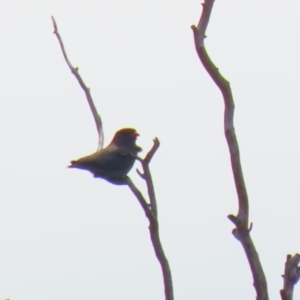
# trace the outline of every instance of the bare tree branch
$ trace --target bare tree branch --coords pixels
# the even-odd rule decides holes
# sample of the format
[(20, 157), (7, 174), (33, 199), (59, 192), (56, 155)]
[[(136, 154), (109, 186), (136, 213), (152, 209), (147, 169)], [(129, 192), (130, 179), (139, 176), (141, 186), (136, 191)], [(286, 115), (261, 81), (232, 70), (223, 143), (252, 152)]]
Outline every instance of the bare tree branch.
[(90, 88), (88, 88), (85, 84), (78, 71), (78, 68), (73, 67), (67, 55), (63, 42), (58, 30), (57, 24), (54, 17), (52, 15), (51, 17), (54, 29), (54, 33), (56, 36), (58, 40), (65, 60), (68, 66), (72, 73), (76, 78), (84, 92), (94, 118), (98, 134), (98, 150), (102, 149), (103, 148), (104, 138), (103, 127), (101, 118), (97, 111), (97, 110), (95, 106), (90, 92)]
[[(114, 184), (121, 185), (128, 185), (131, 190), (138, 200), (144, 211), (150, 223), (149, 227), (150, 235), (154, 250), (157, 258), (161, 266), (162, 270), (165, 289), (165, 300), (174, 300), (172, 279), (171, 272), (168, 261), (166, 257), (160, 240), (159, 231), (159, 226), (157, 216), (157, 206), (153, 182), (149, 166), (151, 160), (160, 145), (159, 140), (155, 137), (153, 146), (144, 159), (136, 157), (141, 163), (143, 168), (143, 174), (138, 171), (139, 175), (146, 181), (150, 204), (148, 204), (141, 192), (137, 188), (128, 176), (120, 180), (108, 179), (107, 180)], [(78, 68), (74, 68), (68, 58), (61, 36), (60, 36), (56, 22), (53, 16), (51, 17), (54, 28), (54, 33), (57, 37), (65, 60), (73, 75), (75, 76), (81, 87), (84, 91), (95, 121), (99, 137), (98, 150), (102, 149), (104, 140), (102, 121), (100, 116), (97, 111), (90, 93), (90, 89), (85, 84), (78, 71)]]
[(292, 300), (293, 298), (294, 285), (299, 281), (300, 277), (300, 269), (299, 265), (300, 261), (300, 255), (298, 254), (293, 255), (295, 256), (288, 255), (286, 260), (284, 274), (282, 276), (284, 280), (284, 285), (282, 290), (280, 290), (281, 299), (284, 300)]
[(234, 236), (241, 242), (248, 260), (252, 273), (254, 281), (254, 286), (256, 290), (258, 300), (267, 300), (268, 298), (267, 283), (265, 277), (259, 258), (258, 254), (252, 241), (250, 235), (250, 229), (248, 229), (249, 219), (249, 208), (248, 197), (243, 175), (240, 158), (239, 148), (235, 132), (233, 119), (234, 115), (234, 102), (229, 81), (222, 76), (219, 71), (210, 58), (205, 48), (204, 42), (206, 30), (208, 25), (214, 2), (214, 0), (204, 0), (202, 13), (199, 22), (197, 26), (193, 25), (192, 28), (194, 37), (195, 47), (199, 58), (204, 67), (222, 93), (225, 106), (224, 119), (224, 128), (231, 159), (231, 163), (239, 204), (239, 208), (237, 216), (229, 215), (228, 218), (234, 223), (236, 227), (233, 231)]
[(137, 170), (138, 174), (146, 181), (149, 198), (149, 204), (146, 200), (142, 194), (137, 188), (128, 176), (127, 181), (129, 187), (138, 200), (144, 211), (146, 216), (149, 221), (149, 227), (150, 235), (153, 247), (157, 258), (161, 266), (163, 276), (165, 292), (165, 300), (174, 300), (173, 288), (172, 277), (170, 267), (166, 256), (165, 255), (160, 239), (159, 230), (159, 225), (157, 215), (157, 207), (155, 194), (154, 187), (150, 170), (149, 164), (153, 156), (157, 150), (159, 146), (159, 140), (155, 137), (153, 146), (144, 159), (138, 158), (142, 165), (143, 169), (143, 173)]
[(132, 180), (127, 176), (126, 181), (127, 179), (127, 184), (135, 196), (138, 200), (145, 213), (146, 216), (149, 220), (149, 222), (154, 222), (155, 217), (151, 210), (150, 206), (147, 202), (143, 195), (140, 191), (134, 184)]
[(218, 68), (214, 64), (206, 51), (204, 43), (206, 28), (208, 24), (211, 12), (215, 0), (206, 0), (203, 5), (203, 11), (197, 27), (193, 25), (192, 28), (194, 35), (195, 45), (197, 53), (203, 65), (222, 93), (225, 105), (224, 120), (224, 128), (231, 158), (231, 162), (239, 203), (239, 211), (237, 216), (237, 220), (245, 230), (248, 229), (249, 207), (248, 198), (241, 165), (240, 158), (239, 148), (235, 133), (233, 121), (234, 111), (235, 107), (229, 81), (224, 78), (220, 73)]
[(144, 173), (141, 173), (138, 169), (137, 171), (140, 176), (146, 181), (148, 194), (150, 202), (150, 206), (152, 211), (156, 218), (158, 218), (157, 209), (156, 197), (155, 194), (154, 187), (150, 170), (149, 165), (152, 158), (159, 147), (161, 145), (157, 137), (153, 141), (154, 143), (152, 148), (148, 153), (145, 158), (146, 159), (139, 159), (142, 165)]

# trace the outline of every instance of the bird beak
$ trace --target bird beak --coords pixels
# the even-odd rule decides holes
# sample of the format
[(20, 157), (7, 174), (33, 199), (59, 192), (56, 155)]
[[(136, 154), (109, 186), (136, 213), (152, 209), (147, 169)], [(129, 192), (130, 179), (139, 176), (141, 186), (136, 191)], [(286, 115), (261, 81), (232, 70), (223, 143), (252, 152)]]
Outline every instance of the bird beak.
[(135, 138), (137, 138), (139, 135), (139, 133), (135, 132), (131, 135)]

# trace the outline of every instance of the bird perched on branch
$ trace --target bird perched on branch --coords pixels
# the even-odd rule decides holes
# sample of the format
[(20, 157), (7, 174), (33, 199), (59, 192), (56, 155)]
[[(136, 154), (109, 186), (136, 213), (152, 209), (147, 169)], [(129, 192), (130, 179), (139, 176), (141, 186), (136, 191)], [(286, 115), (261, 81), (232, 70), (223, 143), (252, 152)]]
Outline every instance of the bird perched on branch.
[(90, 155), (80, 158), (80, 159), (71, 161), (69, 168), (75, 168), (90, 171), (95, 177), (99, 177), (107, 180), (115, 184), (121, 184), (127, 174), (132, 168), (136, 158), (137, 153), (143, 149), (136, 145), (136, 140), (139, 135), (135, 129), (131, 128), (125, 128), (116, 132), (114, 137), (108, 146)]

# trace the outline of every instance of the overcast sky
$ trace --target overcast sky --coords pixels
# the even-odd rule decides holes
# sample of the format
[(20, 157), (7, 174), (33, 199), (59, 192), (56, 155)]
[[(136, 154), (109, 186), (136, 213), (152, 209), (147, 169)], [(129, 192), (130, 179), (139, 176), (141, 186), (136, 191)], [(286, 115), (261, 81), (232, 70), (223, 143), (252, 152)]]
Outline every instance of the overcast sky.
[[(154, 157), (151, 167), (157, 195), (162, 242), (172, 270), (176, 300), (191, 299), (255, 299), (252, 276), (242, 248), (232, 235), (233, 224), (225, 216), (237, 213), (237, 200), (223, 128), (223, 101), (220, 93), (201, 65), (195, 52), (190, 25), (198, 23), (201, 9), (199, 0), (146, 0), (76, 1), (48, 0), (2, 1), (0, 12), (0, 129), (1, 145), (0, 180), (0, 299), (23, 300), (120, 300), (164, 300), (161, 271), (150, 242), (147, 220), (137, 201), (127, 187), (118, 187), (93, 177), (87, 172), (66, 168), (70, 160), (95, 152), (97, 145), (97, 132), (83, 92), (64, 61), (49, 16), (54, 15), (71, 61), (79, 70), (91, 92), (104, 123), (105, 145), (109, 143), (115, 131), (123, 127), (135, 127), (141, 135), (137, 143), (147, 152), (156, 136), (161, 140), (161, 147)], [(254, 223), (252, 235), (268, 280), (269, 293), (272, 299), (279, 299), (286, 254), (300, 252), (299, 219), (300, 197), (300, 134), (300, 58), (300, 4), (298, 0), (223, 1), (215, 3), (207, 34), (207, 50), (222, 73), (231, 83), (236, 105), (235, 124), (250, 203), (250, 220)], [(134, 170), (130, 173), (138, 186), (144, 191), (143, 183)], [(295, 300), (300, 296), (300, 285), (295, 290)]]

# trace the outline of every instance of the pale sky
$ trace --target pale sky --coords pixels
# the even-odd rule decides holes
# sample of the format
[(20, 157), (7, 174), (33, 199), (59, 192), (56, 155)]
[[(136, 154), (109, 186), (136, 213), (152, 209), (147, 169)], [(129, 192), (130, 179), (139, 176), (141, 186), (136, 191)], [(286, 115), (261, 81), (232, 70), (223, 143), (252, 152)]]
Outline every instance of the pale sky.
[[(97, 145), (96, 129), (83, 92), (64, 61), (49, 16), (54, 15), (71, 61), (79, 70), (91, 92), (104, 123), (105, 145), (109, 143), (115, 131), (123, 127), (135, 127), (141, 135), (137, 143), (147, 151), (156, 135), (162, 143), (151, 165), (157, 197), (162, 242), (172, 270), (176, 300), (191, 299), (255, 299), (252, 276), (242, 247), (231, 234), (234, 225), (225, 216), (237, 213), (237, 202), (226, 141), (223, 132), (223, 101), (220, 93), (201, 65), (194, 49), (191, 25), (198, 22), (201, 10), (200, 1), (168, 0), (140, 1), (126, 0), (96, 1), (92, 0), (80, 1), (46, 0), (2, 1), (0, 12), (0, 134), (1, 138), (0, 195), (0, 299), (23, 300), (120, 300), (164, 300), (161, 270), (149, 239), (148, 222), (137, 201), (127, 187), (114, 186), (83, 171), (66, 169), (70, 160), (95, 152)], [(250, 203), (250, 220), (254, 223), (252, 235), (267, 277), (270, 298), (279, 299), (286, 254), (299, 252), (300, 164), (300, 90), (300, 4), (298, 0), (223, 1), (216, 1), (207, 35), (207, 49), (222, 73), (231, 83), (236, 105), (235, 124)], [(138, 186), (145, 192), (143, 183), (134, 170), (130, 173)], [(295, 299), (299, 299), (300, 289), (298, 284), (295, 291)]]

